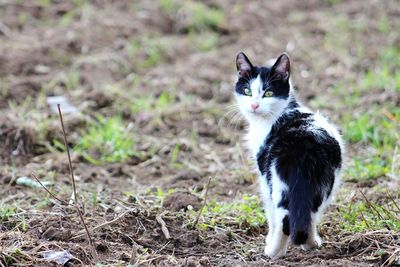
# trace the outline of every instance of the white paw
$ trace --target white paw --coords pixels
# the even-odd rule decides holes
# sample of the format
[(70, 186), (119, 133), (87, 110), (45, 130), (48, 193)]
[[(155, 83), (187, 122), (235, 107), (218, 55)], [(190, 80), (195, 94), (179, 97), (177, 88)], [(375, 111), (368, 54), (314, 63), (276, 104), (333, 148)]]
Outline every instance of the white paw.
[(317, 234), (314, 238), (315, 241), (317, 245), (317, 247), (321, 247), (323, 243), (323, 241), (319, 235)]
[(323, 243), (321, 237), (320, 239), (319, 235), (315, 235), (317, 236), (311, 237), (307, 240), (306, 244), (300, 246), (304, 250), (309, 250), (317, 247), (321, 247), (322, 243)]
[(277, 259), (282, 257), (285, 256), (286, 252), (286, 249), (282, 248), (284, 249), (277, 248), (270, 245), (268, 245), (265, 247), (264, 254), (272, 259)]

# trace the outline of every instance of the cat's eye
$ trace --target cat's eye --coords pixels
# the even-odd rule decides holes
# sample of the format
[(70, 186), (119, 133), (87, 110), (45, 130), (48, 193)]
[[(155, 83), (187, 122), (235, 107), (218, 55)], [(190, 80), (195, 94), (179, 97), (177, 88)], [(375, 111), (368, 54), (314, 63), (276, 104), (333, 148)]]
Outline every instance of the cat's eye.
[(252, 93), (251, 89), (247, 88), (245, 89), (244, 90), (245, 95), (250, 96), (252, 95)]
[(273, 92), (271, 91), (267, 91), (264, 93), (264, 97), (272, 97), (273, 96)]

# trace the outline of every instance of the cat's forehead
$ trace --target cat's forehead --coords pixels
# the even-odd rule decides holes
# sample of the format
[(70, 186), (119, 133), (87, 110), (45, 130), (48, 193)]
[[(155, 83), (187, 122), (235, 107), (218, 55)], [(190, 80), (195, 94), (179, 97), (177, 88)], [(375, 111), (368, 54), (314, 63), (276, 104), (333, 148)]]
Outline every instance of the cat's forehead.
[(253, 76), (255, 78), (259, 76), (260, 77), (262, 81), (266, 81), (265, 80), (269, 75), (271, 71), (271, 69), (267, 67), (255, 67), (253, 73), (254, 71)]

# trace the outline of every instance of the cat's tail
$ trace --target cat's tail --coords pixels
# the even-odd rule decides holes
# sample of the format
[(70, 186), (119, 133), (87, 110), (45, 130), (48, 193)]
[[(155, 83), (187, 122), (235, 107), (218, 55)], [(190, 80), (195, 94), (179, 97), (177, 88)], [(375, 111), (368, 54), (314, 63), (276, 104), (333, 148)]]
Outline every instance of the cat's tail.
[(309, 180), (303, 171), (298, 169), (291, 172), (291, 176), (289, 180), (289, 191), (290, 189), (289, 198), (289, 203), (288, 207), (289, 211), (290, 230), (290, 234), (293, 244), (298, 245), (304, 244), (307, 240), (311, 222), (311, 212), (313, 193), (312, 186)]

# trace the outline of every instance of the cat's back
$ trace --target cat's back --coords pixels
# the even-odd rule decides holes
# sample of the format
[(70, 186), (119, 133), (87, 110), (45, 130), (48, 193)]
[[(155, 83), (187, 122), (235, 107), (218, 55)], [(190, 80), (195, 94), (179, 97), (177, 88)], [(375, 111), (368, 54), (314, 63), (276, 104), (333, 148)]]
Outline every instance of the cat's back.
[(276, 121), (267, 140), (267, 143), (270, 147), (272, 154), (279, 154), (286, 153), (294, 158), (298, 157), (306, 153), (313, 154), (317, 157), (323, 154), (327, 156), (332, 160), (339, 163), (341, 161), (344, 150), (344, 146), (341, 135), (335, 126), (331, 123), (322, 115), (318, 112), (314, 113), (306, 107), (299, 107), (287, 111)]

